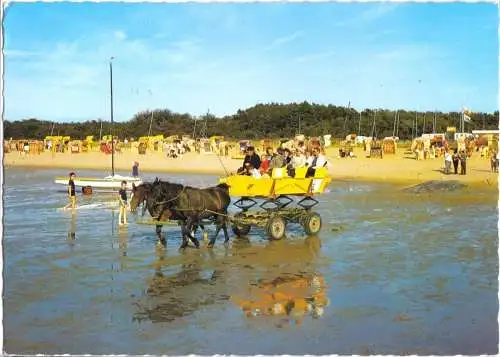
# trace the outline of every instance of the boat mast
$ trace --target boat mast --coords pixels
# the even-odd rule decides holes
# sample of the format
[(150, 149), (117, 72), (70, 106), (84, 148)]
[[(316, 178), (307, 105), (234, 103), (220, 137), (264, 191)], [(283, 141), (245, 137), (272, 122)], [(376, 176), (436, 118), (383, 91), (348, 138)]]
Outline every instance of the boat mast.
[(111, 57), (110, 60), (109, 64), (110, 72), (110, 111), (111, 127), (112, 125), (111, 132), (111, 136), (112, 140), (111, 144), (112, 154), (112, 176), (114, 176), (114, 145), (113, 124), (113, 81), (112, 66), (112, 62), (114, 58), (115, 57)]
[[(148, 137), (150, 137), (151, 136), (152, 126), (154, 116), (154, 112), (155, 111), (151, 110), (151, 116), (149, 128), (148, 133)], [(152, 94), (151, 90), (148, 90), (148, 91), (150, 95), (151, 98)]]

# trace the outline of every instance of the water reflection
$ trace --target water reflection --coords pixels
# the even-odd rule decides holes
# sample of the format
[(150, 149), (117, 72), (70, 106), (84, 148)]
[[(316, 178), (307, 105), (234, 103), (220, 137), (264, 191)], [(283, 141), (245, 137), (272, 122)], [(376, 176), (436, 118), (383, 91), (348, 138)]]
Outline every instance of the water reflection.
[(267, 242), (263, 244), (252, 244), (247, 240), (236, 240), (230, 249), (192, 251), (191, 254), (168, 256), (166, 250), (158, 247), (154, 265), (155, 273), (149, 280), (143, 299), (137, 303), (139, 310), (134, 316), (134, 321), (169, 322), (190, 315), (201, 308), (221, 302), (232, 301), (232, 306), (240, 308), (247, 317), (260, 316), (277, 317), (280, 321), (272, 321), (281, 327), (285, 323), (294, 322), (299, 325), (307, 315), (316, 319), (323, 315), (325, 307), (328, 306), (327, 289), (324, 278), (319, 272), (317, 263), (321, 247), (321, 241), (316, 235), (302, 239), (290, 241)]
[(241, 308), (247, 317), (254, 317), (258, 316), (267, 317), (287, 317), (286, 322), (294, 320), (296, 324), (300, 324), (303, 318), (307, 315), (317, 318), (321, 317), (324, 312), (324, 308), (330, 304), (326, 296), (327, 288), (322, 274), (300, 274), (296, 276), (278, 277), (271, 281), (262, 280), (256, 283), (252, 283), (247, 290), (246, 297), (240, 296), (234, 296), (231, 300)]
[(75, 245), (74, 244), (74, 240), (76, 239), (76, 211), (74, 210), (72, 210), (71, 215), (67, 237), (68, 244), (71, 246)]
[[(306, 238), (302, 244), (292, 243), (286, 241), (274, 242), (262, 248), (253, 248), (257, 254), (251, 254), (257, 257), (267, 270), (256, 274), (246, 282), (246, 288), (232, 295), (230, 300), (241, 309), (246, 317), (260, 317), (277, 318), (275, 326), (282, 327), (290, 323), (301, 324), (305, 316), (319, 318), (324, 314), (324, 310), (329, 304), (327, 297), (327, 286), (322, 274), (318, 270), (316, 265), (321, 246), (321, 240), (316, 236), (311, 236)], [(247, 258), (252, 249), (248, 242), (243, 242), (243, 249), (239, 251), (240, 256)]]
[(177, 319), (191, 314), (202, 307), (210, 305), (222, 300), (228, 300), (228, 296), (224, 292), (224, 274), (222, 270), (204, 267), (205, 259), (212, 260), (213, 254), (193, 256), (185, 259), (180, 265), (180, 271), (170, 276), (166, 275), (162, 270), (166, 264), (166, 250), (160, 247), (156, 247), (157, 259), (155, 263), (155, 273), (149, 280), (144, 301), (137, 304), (141, 310), (133, 316), (133, 321), (140, 322), (144, 320), (148, 320), (154, 323), (167, 322), (172, 322)]
[(128, 237), (128, 230), (126, 226), (122, 227), (120, 227), (118, 236), (119, 244), (119, 256), (120, 270), (124, 271), (127, 267), (127, 259)]

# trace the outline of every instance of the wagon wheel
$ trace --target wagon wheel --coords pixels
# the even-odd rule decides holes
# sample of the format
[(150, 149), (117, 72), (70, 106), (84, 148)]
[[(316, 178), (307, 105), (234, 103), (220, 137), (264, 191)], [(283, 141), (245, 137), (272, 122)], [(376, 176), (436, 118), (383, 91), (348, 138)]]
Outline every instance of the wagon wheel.
[(270, 239), (279, 240), (283, 238), (285, 234), (286, 226), (286, 222), (284, 218), (280, 216), (276, 215), (270, 217), (266, 225), (266, 231)]
[[(232, 229), (233, 233), (239, 237), (246, 236), (250, 232), (250, 228), (252, 228), (248, 225), (238, 224), (234, 223), (232, 226)], [(235, 215), (235, 218), (244, 217), (244, 215), (245, 214), (239, 213)]]
[(309, 212), (304, 218), (302, 223), (306, 234), (309, 235), (313, 235), (317, 234), (321, 230), (322, 222), (321, 217), (318, 213), (314, 212)]

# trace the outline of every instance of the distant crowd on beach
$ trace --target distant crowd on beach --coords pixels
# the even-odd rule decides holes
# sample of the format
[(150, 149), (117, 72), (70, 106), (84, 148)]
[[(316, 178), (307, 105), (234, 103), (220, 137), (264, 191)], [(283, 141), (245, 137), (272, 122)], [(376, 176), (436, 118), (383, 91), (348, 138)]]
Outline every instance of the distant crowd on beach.
[[(460, 166), (460, 175), (466, 175), (467, 161), (469, 156), (465, 150), (461, 150), (455, 149), (452, 155), (451, 151), (446, 151), (444, 156), (445, 164), (444, 174), (451, 174), (451, 167), (453, 166), (455, 176), (458, 172), (459, 164)], [(500, 159), (500, 152), (492, 152), (490, 156), (491, 172), (498, 172), (498, 170)]]

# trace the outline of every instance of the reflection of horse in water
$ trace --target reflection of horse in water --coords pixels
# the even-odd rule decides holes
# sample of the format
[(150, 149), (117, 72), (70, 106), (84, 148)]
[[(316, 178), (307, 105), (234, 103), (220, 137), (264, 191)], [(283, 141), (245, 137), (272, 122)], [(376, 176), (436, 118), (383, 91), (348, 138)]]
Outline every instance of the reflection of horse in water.
[[(221, 256), (220, 252), (209, 250), (195, 256), (187, 255), (167, 257), (164, 249), (158, 249), (158, 257), (154, 276), (149, 279), (145, 297), (137, 305), (141, 308), (134, 316), (135, 321), (148, 320), (155, 322), (171, 322), (190, 315), (201, 308), (221, 302), (230, 300), (244, 311), (247, 316), (269, 316), (286, 317), (300, 322), (303, 316), (309, 315), (317, 318), (323, 314), (324, 307), (327, 306), (326, 285), (322, 277), (317, 271), (318, 255), (320, 248), (320, 239), (316, 236), (311, 236), (302, 241), (279, 241), (253, 245), (249, 241), (239, 240)], [(161, 270), (165, 266), (172, 267), (179, 264), (182, 268), (178, 273), (168, 276)]]
[[(147, 297), (144, 304), (138, 304), (142, 310), (135, 314), (133, 320), (136, 321), (148, 320), (154, 323), (163, 322), (172, 322), (180, 318), (190, 315), (199, 309), (205, 306), (212, 305), (219, 301), (228, 300), (228, 296), (221, 292), (225, 291), (224, 287), (224, 275), (221, 270), (213, 269), (204, 269), (202, 259), (199, 257), (189, 262), (182, 263), (180, 272), (172, 276), (165, 276), (161, 269), (163, 257), (160, 257), (156, 263), (157, 267), (154, 276), (150, 279), (146, 293)], [(208, 271), (207, 275), (203, 274)]]

